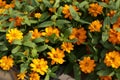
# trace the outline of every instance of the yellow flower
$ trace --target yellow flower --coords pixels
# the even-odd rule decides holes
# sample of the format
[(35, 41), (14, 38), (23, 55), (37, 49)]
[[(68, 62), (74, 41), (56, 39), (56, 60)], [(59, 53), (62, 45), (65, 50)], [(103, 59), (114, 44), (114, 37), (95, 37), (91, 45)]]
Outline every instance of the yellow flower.
[(0, 8), (0, 14), (3, 14), (4, 13), (6, 9), (4, 9)]
[[(71, 16), (69, 8), (71, 7), (69, 5), (65, 5), (62, 10), (62, 13), (65, 15), (64, 18), (70, 18), (68, 19), (72, 20), (72, 16)], [(77, 12), (79, 10), (76, 6), (72, 6), (75, 11)]]
[(51, 52), (46, 53), (50, 56), (48, 57), (52, 59), (52, 64), (56, 64), (54, 63), (59, 64), (63, 64), (64, 60), (63, 58), (65, 57), (64, 52), (65, 51), (63, 51), (58, 48), (54, 49), (53, 47), (51, 50)]
[(73, 50), (74, 45), (71, 44), (73, 43), (67, 42), (63, 42), (61, 46), (62, 49), (64, 49), (62, 50), (67, 52), (70, 53), (71, 51), (72, 50)]
[(40, 80), (40, 77), (38, 73), (32, 72), (29, 74), (30, 78), (29, 80)]
[(99, 32), (100, 32), (100, 27), (101, 29), (102, 25), (99, 20), (96, 20), (92, 22), (89, 27), (91, 33), (92, 32), (96, 32), (94, 31)]
[(13, 66), (14, 62), (12, 58), (5, 56), (3, 56), (0, 60), (0, 67), (4, 70), (10, 70)]
[(36, 13), (35, 12), (34, 17), (39, 19), (41, 16), (41, 14), (40, 13)]
[(95, 61), (90, 59), (90, 57), (84, 57), (84, 59), (79, 62), (81, 71), (85, 73), (92, 73), (90, 72), (94, 71), (94, 67), (96, 66)]
[(6, 35), (6, 39), (8, 39), (8, 42), (11, 43), (16, 39), (17, 39), (21, 40), (23, 37), (23, 33), (15, 28), (13, 29), (8, 30), (8, 33)]
[(100, 76), (100, 80), (112, 80), (112, 77), (110, 76)]
[(42, 36), (42, 33), (38, 32), (38, 29), (34, 29), (34, 31), (29, 31), (32, 32), (32, 39), (34, 39), (38, 38)]
[(26, 75), (26, 71), (21, 73), (20, 72), (17, 76), (18, 78), (16, 79), (20, 80), (24, 80), (24, 79)]
[(31, 70), (35, 72), (37, 72), (42, 75), (44, 75), (47, 71), (48, 68), (47, 61), (42, 58), (40, 59), (33, 59), (31, 65), (30, 63), (30, 67), (33, 68)]
[(113, 68), (119, 68), (120, 66), (120, 53), (116, 51), (112, 51), (112, 52), (107, 53), (104, 60), (104, 62), (109, 68), (111, 66)]
[(59, 37), (59, 33), (60, 33), (58, 29), (59, 28), (54, 28), (50, 26), (45, 28), (45, 32), (42, 33), (43, 36), (51, 36), (52, 34), (56, 34), (57, 37)]
[(96, 16), (102, 14), (103, 7), (99, 5), (97, 4), (99, 3), (93, 3), (91, 4), (90, 4), (88, 9), (89, 13), (90, 14), (92, 15), (90, 16), (98, 17)]
[(78, 28), (73, 28), (72, 30), (72, 34), (68, 37), (71, 39), (77, 39), (77, 43), (76, 41), (77, 45), (79, 45), (85, 42), (86, 38), (87, 38), (86, 34), (86, 30), (85, 32), (84, 28), (80, 28), (76, 29)]

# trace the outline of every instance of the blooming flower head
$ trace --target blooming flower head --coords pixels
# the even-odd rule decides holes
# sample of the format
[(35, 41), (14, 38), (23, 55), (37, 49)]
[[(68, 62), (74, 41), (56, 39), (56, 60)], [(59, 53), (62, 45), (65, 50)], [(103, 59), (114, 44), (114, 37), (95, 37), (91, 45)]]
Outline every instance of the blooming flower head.
[(91, 4), (90, 4), (88, 9), (89, 13), (90, 14), (92, 14), (90, 15), (96, 17), (101, 14), (102, 14), (103, 7), (101, 6), (97, 3), (93, 3)]
[(5, 11), (5, 9), (0, 8), (0, 15), (4, 13)]
[(63, 42), (61, 46), (61, 47), (63, 50), (64, 51), (68, 52), (68, 53), (72, 52), (70, 51), (73, 50), (74, 45), (72, 43), (68, 42)]
[(36, 13), (35, 12), (34, 17), (39, 19), (41, 16), (41, 14), (40, 13)]
[(48, 54), (50, 59), (52, 59), (52, 64), (56, 64), (54, 63), (59, 64), (63, 64), (64, 60), (63, 58), (65, 57), (64, 52), (65, 51), (63, 51), (58, 48), (55, 49), (53, 48), (52, 47), (51, 52), (46, 53)]
[(100, 32), (100, 27), (101, 29), (102, 25), (99, 20), (96, 20), (92, 22), (89, 26), (90, 32), (96, 32), (94, 31), (99, 32)]
[(104, 62), (109, 68), (111, 66), (113, 68), (119, 68), (120, 66), (120, 53), (116, 51), (111, 51), (113, 52), (108, 52), (105, 57)]
[(23, 20), (21, 17), (17, 17), (15, 18), (10, 18), (9, 21), (12, 22), (10, 21), (15, 21), (14, 26), (21, 26), (21, 24)]
[(113, 17), (115, 15), (116, 11), (114, 10), (110, 10), (108, 14), (107, 12), (107, 16)]
[(47, 72), (48, 68), (47, 61), (42, 58), (40, 59), (33, 59), (31, 64), (30, 65), (32, 71), (37, 72), (42, 75), (43, 75)]
[(72, 34), (68, 37), (71, 39), (77, 39), (77, 43), (76, 41), (77, 45), (79, 45), (85, 42), (86, 38), (87, 38), (85, 29), (83, 28), (73, 28), (72, 30)]
[(79, 62), (81, 71), (85, 73), (92, 73), (90, 72), (94, 71), (94, 67), (96, 66), (95, 61), (90, 59), (90, 57), (84, 57), (84, 59)]
[(4, 7), (6, 5), (6, 1), (0, 0), (0, 7)]
[(28, 75), (30, 76), (29, 80), (40, 80), (40, 77), (38, 73), (32, 72)]
[(16, 29), (18, 28), (16, 28), (8, 30), (8, 33), (6, 35), (6, 39), (7, 39), (9, 43), (11, 43), (15, 40), (17, 39), (21, 40), (23, 37), (23, 33), (20, 31)]
[(29, 31), (32, 32), (32, 39), (34, 39), (38, 38), (42, 36), (42, 33), (39, 32), (38, 29), (34, 29), (34, 31)]
[(21, 73), (20, 72), (17, 76), (17, 79), (20, 80), (24, 80), (26, 76), (26, 71)]
[(10, 70), (13, 66), (14, 62), (12, 58), (5, 56), (3, 56), (0, 60), (0, 67), (4, 70)]
[(58, 38), (59, 36), (60, 30), (59, 32), (58, 28), (52, 27), (50, 26), (45, 28), (45, 32), (42, 33), (43, 36), (52, 36), (50, 35), (55, 34)]
[[(65, 5), (62, 10), (63, 15), (64, 13), (64, 18), (70, 18), (68, 19), (72, 20), (72, 16), (71, 16), (69, 8), (71, 7), (69, 5)], [(77, 12), (79, 10), (76, 6), (72, 6), (75, 11)]]
[(112, 77), (110, 76), (100, 76), (100, 80), (112, 80)]

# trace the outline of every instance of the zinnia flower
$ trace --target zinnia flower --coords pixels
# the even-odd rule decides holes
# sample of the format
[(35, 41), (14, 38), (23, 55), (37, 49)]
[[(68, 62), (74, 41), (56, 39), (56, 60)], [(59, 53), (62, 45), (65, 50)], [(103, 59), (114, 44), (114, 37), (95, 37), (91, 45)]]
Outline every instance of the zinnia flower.
[(96, 32), (94, 31), (99, 32), (100, 32), (100, 27), (101, 29), (102, 25), (99, 20), (96, 20), (92, 22), (89, 27), (91, 33), (92, 32)]
[(60, 33), (57, 27), (56, 29), (54, 26), (54, 28), (50, 26), (45, 28), (45, 32), (42, 33), (43, 36), (52, 36), (50, 35), (54, 34), (58, 37), (59, 37), (59, 33)]
[(10, 70), (13, 66), (14, 62), (12, 58), (5, 56), (3, 56), (0, 60), (0, 67), (4, 70)]
[(42, 36), (42, 33), (38, 32), (38, 29), (34, 29), (34, 31), (29, 31), (32, 32), (32, 39), (34, 39), (38, 38)]
[(102, 0), (100, 1), (104, 2), (108, 4), (110, 0)]
[(26, 71), (21, 73), (20, 72), (17, 76), (18, 78), (16, 79), (20, 80), (24, 80), (24, 79), (26, 75)]
[(50, 59), (52, 59), (52, 64), (56, 64), (54, 63), (59, 64), (63, 64), (64, 60), (63, 58), (65, 57), (64, 52), (65, 51), (63, 51), (58, 48), (55, 49), (53, 48), (52, 47), (51, 52), (46, 53), (48, 54)]
[(77, 45), (79, 45), (85, 42), (86, 38), (87, 38), (86, 34), (86, 30), (85, 32), (84, 28), (80, 28), (76, 29), (78, 28), (73, 28), (72, 30), (72, 34), (68, 37), (71, 39), (77, 39), (77, 43), (76, 41)]
[(81, 71), (85, 73), (92, 73), (90, 72), (94, 71), (94, 67), (96, 66), (95, 61), (90, 59), (90, 57), (84, 57), (84, 59), (79, 62)]
[(35, 12), (34, 17), (39, 19), (41, 16), (41, 14), (40, 13), (36, 13)]
[(67, 42), (63, 42), (61, 46), (62, 49), (64, 49), (62, 50), (67, 52), (70, 53), (71, 51), (72, 50), (73, 50), (74, 45), (71, 44), (73, 43)]
[[(69, 8), (71, 7), (69, 5), (65, 5), (62, 10), (62, 12), (65, 16), (63, 17), (68, 18), (71, 20), (72, 20), (72, 16), (71, 16)], [(79, 9), (75, 6), (73, 6), (73, 9), (77, 12)]]
[(32, 72), (28, 75), (30, 76), (29, 80), (40, 80), (40, 77), (38, 73)]
[(8, 30), (8, 33), (6, 35), (6, 39), (8, 39), (8, 42), (11, 43), (15, 40), (17, 39), (21, 40), (23, 37), (23, 33), (20, 31), (16, 29), (18, 28), (16, 28)]
[(113, 68), (119, 68), (120, 66), (120, 53), (116, 51), (111, 51), (113, 52), (108, 52), (105, 57), (104, 62), (109, 68), (111, 66)]
[(112, 77), (110, 76), (100, 76), (100, 80), (112, 80)]
[(90, 14), (92, 14), (90, 15), (96, 17), (101, 14), (102, 14), (103, 7), (99, 5), (97, 4), (99, 3), (94, 3), (90, 4), (88, 9), (89, 13)]
[(30, 67), (33, 68), (31, 70), (35, 72), (37, 72), (42, 75), (43, 75), (47, 72), (48, 68), (47, 61), (42, 58), (40, 59), (33, 59), (31, 65), (30, 63)]
[(107, 16), (112, 17), (115, 15), (116, 11), (114, 10), (110, 10), (109, 14), (108, 12), (107, 15)]

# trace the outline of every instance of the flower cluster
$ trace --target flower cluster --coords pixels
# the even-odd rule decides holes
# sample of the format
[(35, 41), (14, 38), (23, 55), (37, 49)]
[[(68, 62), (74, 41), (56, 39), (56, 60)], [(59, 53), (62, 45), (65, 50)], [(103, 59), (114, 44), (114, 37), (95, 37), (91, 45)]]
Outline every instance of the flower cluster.
[(120, 80), (120, 22), (120, 0), (0, 0), (0, 69), (7, 71), (8, 70), (13, 70), (15, 67), (18, 71), (16, 76), (18, 80), (50, 80), (54, 78), (57, 78), (58, 74), (66, 73), (67, 74), (73, 73), (75, 80)]

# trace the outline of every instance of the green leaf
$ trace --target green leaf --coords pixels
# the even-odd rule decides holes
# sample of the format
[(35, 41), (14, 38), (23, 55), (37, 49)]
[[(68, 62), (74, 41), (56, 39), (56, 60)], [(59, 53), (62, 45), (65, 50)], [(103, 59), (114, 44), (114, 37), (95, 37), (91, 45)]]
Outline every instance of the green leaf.
[(48, 45), (44, 45), (37, 47), (37, 51), (40, 52), (41, 52), (47, 49), (48, 47)]
[(1, 45), (0, 47), (0, 51), (7, 51), (8, 49), (5, 45)]
[(27, 41), (31, 39), (32, 35), (32, 33), (30, 31), (28, 34), (24, 36), (23, 41)]
[(28, 47), (35, 48), (36, 46), (36, 44), (31, 41), (27, 41), (23, 43), (23, 45)]
[(51, 70), (53, 72), (57, 71), (59, 67), (58, 65), (54, 66), (53, 66)]
[(114, 15), (111, 19), (111, 24), (114, 24), (117, 20), (119, 16), (120, 15), (115, 14), (117, 15)]
[(21, 73), (26, 71), (28, 68), (28, 62), (24, 63), (23, 62), (20, 66), (20, 71)]
[(31, 26), (31, 23), (28, 17), (26, 16), (22, 17), (24, 18), (24, 22), (21, 24), (28, 24), (26, 25)]
[(70, 37), (69, 36), (72, 32), (72, 28), (70, 27), (66, 29), (65, 29), (64, 33), (64, 37), (66, 38)]
[(80, 19), (80, 18), (77, 13), (70, 4), (70, 8), (69, 8), (71, 15), (74, 20), (79, 21)]
[(44, 80), (50, 80), (50, 77), (48, 73), (47, 75), (46, 75)]
[(40, 16), (39, 22), (42, 22), (48, 19), (50, 16), (48, 12), (44, 12), (46, 13), (42, 13), (41, 18)]
[(17, 45), (22, 45), (22, 40), (15, 40), (11, 43)]
[(83, 24), (89, 24), (91, 23), (82, 19), (80, 19), (79, 22)]
[(108, 40), (109, 36), (108, 32), (106, 31), (107, 32), (102, 32), (102, 41), (104, 42)]
[(49, 76), (53, 78), (57, 78), (57, 75), (55, 73), (51, 72), (50, 71)]
[(39, 25), (38, 24), (38, 28), (44, 28), (42, 27), (52, 26), (53, 24), (53, 22), (51, 21), (46, 21), (44, 22)]
[(77, 63), (74, 63), (73, 68), (74, 72), (74, 76), (75, 80), (81, 80), (80, 76), (81, 74), (79, 66)]
[(55, 4), (53, 6), (54, 8), (58, 8), (60, 3), (60, 0), (55, 0)]
[(18, 52), (20, 50), (21, 46), (15, 46), (17, 47), (13, 48), (11, 52), (14, 53)]
[(117, 0), (116, 3), (115, 7), (116, 5), (116, 9), (120, 9), (120, 0)]
[(103, 27), (102, 27), (104, 31), (108, 30), (107, 27), (110, 26), (110, 17), (106, 17), (104, 20), (103, 25)]
[(35, 48), (34, 47), (31, 51), (32, 54), (30, 55), (35, 58), (36, 57), (38, 57), (37, 49)]
[(32, 41), (36, 43), (44, 42), (45, 40), (45, 38), (41, 37), (39, 38), (37, 38)]
[(15, 2), (15, 6), (19, 9), (22, 7), (20, 3), (20, 1), (16, 0)]
[(79, 3), (79, 8), (83, 8), (85, 6), (89, 4), (89, 2), (87, 1), (81, 1), (83, 2)]
[(106, 76), (110, 75), (113, 71), (110, 69), (104, 69), (106, 70), (101, 70), (97, 72), (97, 75), (102, 76)]
[(51, 5), (49, 1), (47, 0), (43, 0), (43, 4), (44, 3), (46, 7), (51, 7)]

